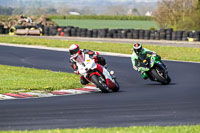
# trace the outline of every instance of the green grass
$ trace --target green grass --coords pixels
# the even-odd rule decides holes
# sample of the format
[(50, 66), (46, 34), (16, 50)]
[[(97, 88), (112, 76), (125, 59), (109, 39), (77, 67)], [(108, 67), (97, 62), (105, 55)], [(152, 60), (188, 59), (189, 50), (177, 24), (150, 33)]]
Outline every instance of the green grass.
[(85, 20), (79, 19), (52, 19), (60, 26), (73, 26), (82, 28), (95, 29), (105, 28), (114, 29), (120, 29), (118, 28), (127, 29), (148, 29), (153, 28), (158, 29), (158, 25), (153, 21), (149, 20), (148, 21), (144, 20), (101, 20), (83, 19)]
[(42, 70), (30, 68), (18, 67), (2, 65), (0, 65), (0, 80), (1, 78), (0, 87), (0, 94), (11, 92), (15, 93), (16, 92), (23, 91), (38, 90), (49, 91), (63, 89), (68, 89), (82, 87), (79, 80), (79, 76), (71, 73), (57, 72), (55, 72), (47, 70)]
[(192, 126), (168, 126), (164, 127), (158, 126), (153, 126), (149, 127), (141, 126), (127, 127), (123, 128), (119, 127), (111, 128), (90, 128), (72, 129), (63, 129), (47, 130), (23, 131), (0, 131), (0, 133), (199, 133), (200, 131), (200, 127), (199, 125), (196, 125)]
[[(52, 47), (69, 48), (70, 45), (74, 43), (76, 43), (80, 45), (81, 49), (90, 49), (96, 51), (110, 52), (126, 54), (131, 54), (132, 52), (132, 44), (109, 43), (93, 42), (70, 41), (51, 39), (41, 39), (35, 38), (21, 37), (3, 36), (5, 37), (0, 37), (0, 42), (7, 43), (25, 44), (30, 45), (39, 45), (43, 46)], [(191, 61), (200, 62), (200, 58), (199, 54), (200, 52), (200, 48), (192, 48), (182, 47), (162, 46), (148, 45), (144, 45), (144, 47), (157, 52), (160, 56), (161, 54), (162, 59), (176, 60), (185, 61)]]

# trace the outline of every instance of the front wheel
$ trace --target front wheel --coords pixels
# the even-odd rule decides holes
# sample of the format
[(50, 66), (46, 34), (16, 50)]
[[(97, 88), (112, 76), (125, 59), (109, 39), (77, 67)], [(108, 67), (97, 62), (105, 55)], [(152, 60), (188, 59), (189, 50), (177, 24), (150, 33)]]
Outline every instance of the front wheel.
[(120, 88), (120, 87), (117, 81), (115, 80), (117, 79), (114, 79), (115, 83), (115, 88), (112, 89), (113, 92), (118, 92)]
[(171, 81), (171, 77), (170, 79), (169, 75), (167, 75), (167, 82), (161, 84), (165, 85), (169, 84)]
[(95, 75), (94, 74), (91, 78), (92, 83), (94, 83), (97, 87), (98, 88), (103, 92), (106, 93), (110, 92), (109, 91), (109, 89), (106, 84), (105, 81), (103, 81), (102, 77)]
[(151, 74), (152, 72), (152, 76), (156, 78), (158, 82), (160, 82), (164, 85), (166, 85), (170, 83), (171, 81), (170, 76), (169, 78), (168, 74), (165, 73), (161, 68), (157, 67), (154, 68), (156, 69), (152, 69)]

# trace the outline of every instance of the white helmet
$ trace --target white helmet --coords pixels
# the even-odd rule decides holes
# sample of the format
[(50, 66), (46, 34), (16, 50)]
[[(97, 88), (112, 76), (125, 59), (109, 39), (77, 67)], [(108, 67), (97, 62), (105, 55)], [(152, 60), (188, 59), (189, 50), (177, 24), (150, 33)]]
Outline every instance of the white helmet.
[(79, 53), (80, 55), (80, 50), (79, 45), (75, 44), (72, 44), (69, 48), (69, 52), (71, 56), (73, 59), (77, 57), (78, 57)]
[(138, 55), (142, 50), (142, 44), (140, 43), (135, 43), (133, 46), (133, 48), (136, 54)]

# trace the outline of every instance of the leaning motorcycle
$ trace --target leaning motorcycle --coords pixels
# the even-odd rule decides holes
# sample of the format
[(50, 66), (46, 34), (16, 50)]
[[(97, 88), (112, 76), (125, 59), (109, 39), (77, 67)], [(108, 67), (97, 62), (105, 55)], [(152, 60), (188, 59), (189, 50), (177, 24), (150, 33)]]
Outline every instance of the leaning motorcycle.
[(90, 83), (92, 83), (103, 92), (106, 93), (111, 92), (111, 91), (115, 92), (119, 91), (119, 85), (114, 75), (113, 71), (110, 72), (105, 68), (99, 64), (95, 63), (95, 60), (89, 57), (89, 55), (85, 55), (85, 61), (81, 64), (77, 64), (79, 69), (79, 73), (85, 77)]
[(146, 73), (150, 80), (159, 82), (163, 84), (164, 85), (166, 85), (170, 83), (171, 82), (171, 78), (169, 77), (167, 68), (162, 62), (160, 56), (156, 55), (157, 56), (148, 56), (144, 59), (142, 59), (142, 65), (144, 69), (141, 71)]

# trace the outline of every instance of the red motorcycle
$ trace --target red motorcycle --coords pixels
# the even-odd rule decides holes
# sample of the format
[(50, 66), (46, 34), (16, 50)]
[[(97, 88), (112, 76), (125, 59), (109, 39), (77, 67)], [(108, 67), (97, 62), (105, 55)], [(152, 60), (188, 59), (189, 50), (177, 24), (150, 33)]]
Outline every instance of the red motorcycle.
[(79, 69), (79, 73), (85, 77), (90, 83), (92, 83), (103, 92), (105, 93), (113, 91), (114, 92), (120, 91), (119, 90), (120, 88), (118, 82), (117, 82), (113, 71), (110, 72), (105, 68), (99, 64), (95, 63), (94, 59), (91, 59), (88, 54), (87, 56), (86, 54), (84, 63), (80, 64), (77, 63), (77, 65)]

